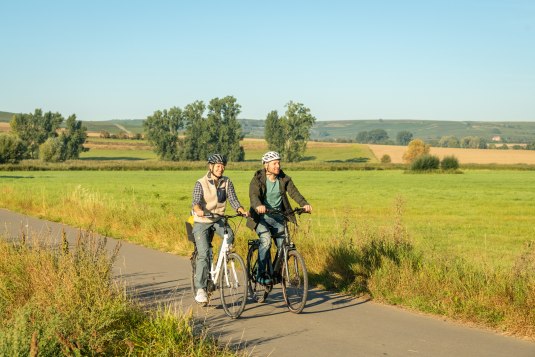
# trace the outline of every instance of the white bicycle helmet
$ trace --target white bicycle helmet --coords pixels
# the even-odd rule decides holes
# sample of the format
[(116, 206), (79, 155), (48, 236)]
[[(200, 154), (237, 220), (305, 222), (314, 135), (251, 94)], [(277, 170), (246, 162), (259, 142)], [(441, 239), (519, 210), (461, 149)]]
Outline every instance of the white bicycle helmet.
[(276, 160), (281, 160), (281, 157), (279, 153), (274, 151), (269, 151), (262, 156), (262, 162), (263, 164)]

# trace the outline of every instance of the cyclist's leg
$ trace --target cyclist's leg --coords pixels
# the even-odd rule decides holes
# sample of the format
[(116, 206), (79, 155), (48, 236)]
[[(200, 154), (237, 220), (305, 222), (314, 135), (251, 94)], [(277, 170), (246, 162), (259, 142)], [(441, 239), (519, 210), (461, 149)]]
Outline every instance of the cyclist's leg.
[(267, 261), (266, 260), (267, 253), (271, 246), (271, 232), (269, 226), (264, 219), (261, 219), (256, 228), (256, 232), (259, 238), (258, 259), (257, 279), (263, 276), (266, 270)]
[[(272, 238), (275, 240), (277, 248), (277, 254), (279, 254), (279, 252), (282, 247), (285, 237), (284, 221), (281, 217), (281, 219), (273, 218), (271, 224), (272, 229), (271, 230), (272, 234)], [(279, 273), (281, 272), (277, 272), (277, 274)]]
[(212, 228), (212, 223), (204, 223), (194, 222), (193, 233), (195, 238), (195, 242), (197, 249), (196, 266), (195, 279), (195, 289), (206, 289), (207, 285), (207, 278), (209, 271), (209, 257), (210, 239), (210, 235)]

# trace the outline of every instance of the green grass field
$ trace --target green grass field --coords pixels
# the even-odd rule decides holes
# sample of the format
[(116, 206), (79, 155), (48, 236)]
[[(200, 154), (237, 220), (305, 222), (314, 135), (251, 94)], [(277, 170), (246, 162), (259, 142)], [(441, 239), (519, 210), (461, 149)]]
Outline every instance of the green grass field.
[[(318, 172), (302, 171), (290, 172), (301, 191), (314, 207), (314, 215), (310, 217), (315, 239), (338, 240), (342, 223), (351, 225), (386, 226), (391, 223), (395, 198), (401, 197), (405, 203), (404, 221), (415, 242), (426, 251), (431, 250), (448, 255), (458, 255), (468, 259), (502, 265), (509, 265), (524, 243), (534, 237), (535, 197), (535, 172), (507, 171), (469, 171), (459, 175), (432, 174), (428, 175), (405, 174), (401, 171), (366, 171)], [(77, 192), (81, 192), (101, 205), (138, 207), (142, 211), (152, 211), (159, 217), (164, 216), (175, 217), (170, 221), (179, 225), (188, 212), (194, 180), (202, 175), (203, 171), (153, 172), (5, 172), (0, 177), (2, 191), (1, 206), (31, 212), (36, 209), (41, 216), (75, 223), (68, 213), (56, 209)], [(243, 204), (248, 205), (247, 190), (252, 171), (226, 171), (233, 180)], [(13, 200), (29, 196), (24, 200), (33, 201), (32, 207), (17, 207)], [(171, 241), (184, 238), (182, 232), (176, 230), (177, 236), (153, 238)], [(96, 222), (104, 227), (119, 225), (111, 222)], [(113, 221), (130, 220), (135, 218), (116, 216)], [(124, 232), (112, 232), (122, 236)]]

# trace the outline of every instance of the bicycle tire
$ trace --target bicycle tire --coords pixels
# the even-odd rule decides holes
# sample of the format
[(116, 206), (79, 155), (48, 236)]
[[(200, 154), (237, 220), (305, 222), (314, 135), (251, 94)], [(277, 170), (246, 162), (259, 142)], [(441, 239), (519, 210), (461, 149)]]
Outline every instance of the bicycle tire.
[(269, 293), (270, 289), (262, 285), (257, 282), (258, 256), (258, 244), (250, 246), (247, 257), (248, 286), (249, 295), (252, 300), (259, 303), (263, 303), (266, 299)]
[(295, 250), (290, 250), (288, 253), (288, 259), (285, 265), (283, 263), (282, 272), (282, 287), (284, 299), (290, 311), (297, 314), (301, 312), (305, 307), (308, 293), (308, 275), (305, 263), (303, 258), (299, 252)]
[(246, 266), (241, 256), (236, 253), (231, 253), (227, 255), (226, 266), (222, 266), (219, 276), (219, 284), (221, 296), (221, 303), (226, 314), (230, 317), (234, 319), (240, 316), (246, 306), (248, 283)]

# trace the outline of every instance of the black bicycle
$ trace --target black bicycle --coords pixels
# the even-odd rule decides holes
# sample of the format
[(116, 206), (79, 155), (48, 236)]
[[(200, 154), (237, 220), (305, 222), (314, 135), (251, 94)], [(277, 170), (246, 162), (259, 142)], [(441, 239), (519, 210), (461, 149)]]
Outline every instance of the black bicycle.
[[(228, 220), (243, 215), (222, 215), (213, 214), (204, 216), (224, 219), (224, 235), (218, 256), (217, 263), (213, 263), (213, 252), (211, 242), (214, 234), (213, 230), (210, 237), (209, 260), (209, 268), (207, 279), (207, 286), (206, 290), (209, 302), (213, 292), (219, 288), (221, 297), (221, 303), (226, 314), (233, 319), (239, 317), (243, 311), (247, 300), (247, 275), (245, 263), (240, 255), (231, 251), (227, 240), (229, 227)], [(195, 287), (194, 280), (196, 268), (197, 246), (190, 258), (192, 267), (191, 284), (192, 293), (195, 297)]]
[[(308, 275), (305, 263), (303, 258), (292, 241), (288, 227), (289, 217), (295, 214), (301, 214), (306, 212), (303, 208), (296, 208), (286, 213), (279, 210), (268, 210), (266, 214), (275, 214), (284, 217), (285, 237), (281, 248), (277, 247), (277, 252), (272, 262), (271, 257), (271, 252), (268, 250), (266, 257), (267, 266), (264, 270), (263, 276), (258, 277), (258, 269), (259, 263), (258, 259), (259, 239), (249, 240), (248, 243), (247, 267), (249, 286), (249, 293), (253, 300), (257, 302), (264, 302), (275, 284), (281, 283), (283, 295), (285, 301), (290, 311), (294, 313), (300, 313), (304, 308), (306, 303), (308, 291)], [(269, 280), (268, 284), (261, 283)]]

